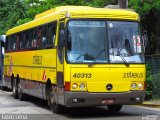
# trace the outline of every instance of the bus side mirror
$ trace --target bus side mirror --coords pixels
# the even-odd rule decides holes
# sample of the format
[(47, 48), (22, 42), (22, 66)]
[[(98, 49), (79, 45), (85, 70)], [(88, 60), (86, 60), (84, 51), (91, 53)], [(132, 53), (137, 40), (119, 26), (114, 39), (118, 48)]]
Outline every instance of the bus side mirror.
[(147, 30), (144, 30), (143, 33), (144, 43), (145, 49), (148, 45), (148, 37)]

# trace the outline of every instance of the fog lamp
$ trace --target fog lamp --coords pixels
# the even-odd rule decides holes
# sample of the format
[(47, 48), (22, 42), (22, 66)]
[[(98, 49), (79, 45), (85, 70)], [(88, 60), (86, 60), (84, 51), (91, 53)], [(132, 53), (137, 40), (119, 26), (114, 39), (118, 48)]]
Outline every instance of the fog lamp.
[(85, 85), (86, 84), (82, 83), (80, 85), (79, 83), (79, 87), (81, 90), (85, 89)]
[(137, 86), (136, 83), (132, 83), (131, 86), (132, 89), (136, 89)]

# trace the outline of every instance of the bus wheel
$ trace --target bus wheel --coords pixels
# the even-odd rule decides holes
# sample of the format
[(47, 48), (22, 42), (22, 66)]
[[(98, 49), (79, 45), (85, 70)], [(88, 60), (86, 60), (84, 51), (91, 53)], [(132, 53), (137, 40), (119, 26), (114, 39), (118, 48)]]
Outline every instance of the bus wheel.
[(59, 114), (61, 112), (60, 108), (61, 110), (61, 106), (56, 103), (52, 103), (54, 104), (51, 104), (51, 111), (56, 114)]
[(112, 112), (119, 112), (121, 110), (122, 106), (123, 105), (107, 105), (109, 111)]
[(22, 89), (21, 82), (19, 82), (18, 85), (18, 97), (22, 102), (25, 98), (25, 96)]
[(50, 96), (50, 107), (52, 112), (56, 114), (62, 113), (61, 112), (62, 106), (61, 106), (57, 103), (56, 102), (55, 98), (53, 93), (51, 91)]
[(18, 88), (15, 77), (13, 80), (13, 90), (12, 90), (14, 98), (17, 99), (18, 97)]
[(53, 100), (55, 98), (51, 98), (51, 105), (50, 103), (51, 111), (54, 113), (59, 114), (61, 111), (61, 106), (58, 104)]

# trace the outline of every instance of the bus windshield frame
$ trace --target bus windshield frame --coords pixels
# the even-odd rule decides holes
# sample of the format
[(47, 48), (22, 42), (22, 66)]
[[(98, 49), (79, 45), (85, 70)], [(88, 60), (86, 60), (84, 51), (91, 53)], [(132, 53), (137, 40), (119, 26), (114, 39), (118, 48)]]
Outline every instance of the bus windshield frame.
[(136, 21), (127, 21), (96, 19), (73, 19), (68, 21), (66, 27), (67, 25), (67, 33), (66, 39), (67, 37), (66, 46), (66, 61), (67, 63), (80, 64), (85, 64), (96, 63), (100, 64), (113, 63), (124, 64), (122, 63), (133, 64), (143, 64), (145, 63), (144, 54), (144, 41), (143, 41), (141, 32), (140, 27), (140, 23)]

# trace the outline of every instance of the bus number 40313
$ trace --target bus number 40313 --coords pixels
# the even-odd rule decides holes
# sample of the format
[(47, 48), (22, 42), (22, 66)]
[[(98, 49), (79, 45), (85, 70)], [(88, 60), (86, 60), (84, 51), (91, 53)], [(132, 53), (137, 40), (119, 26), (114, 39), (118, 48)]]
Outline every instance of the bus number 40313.
[(92, 76), (92, 74), (90, 73), (74, 73), (73, 76), (75, 78), (91, 78)]

